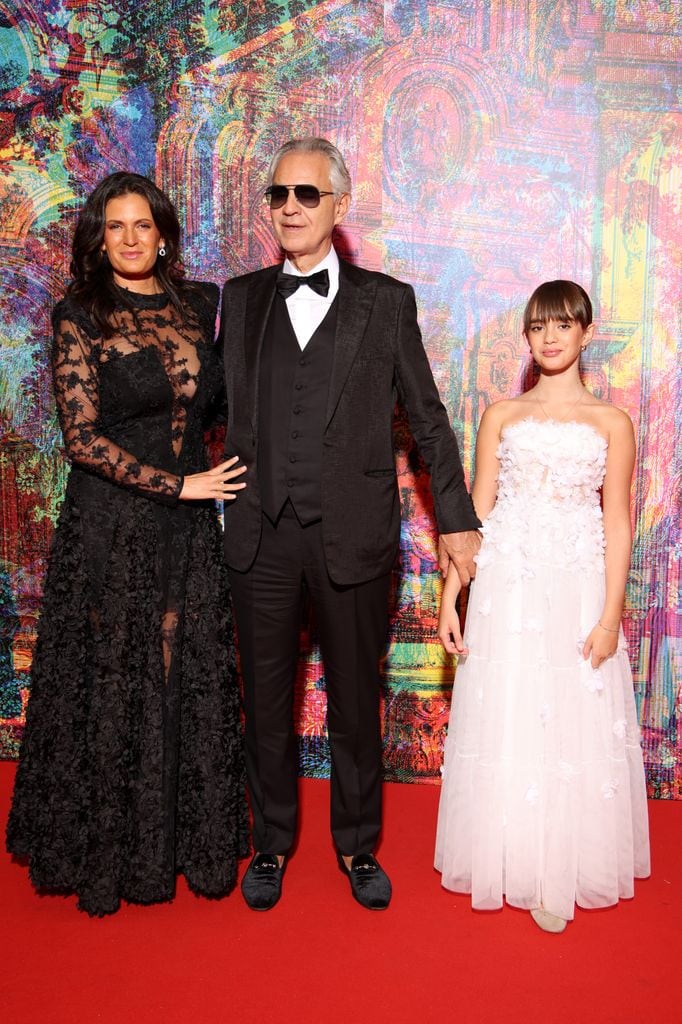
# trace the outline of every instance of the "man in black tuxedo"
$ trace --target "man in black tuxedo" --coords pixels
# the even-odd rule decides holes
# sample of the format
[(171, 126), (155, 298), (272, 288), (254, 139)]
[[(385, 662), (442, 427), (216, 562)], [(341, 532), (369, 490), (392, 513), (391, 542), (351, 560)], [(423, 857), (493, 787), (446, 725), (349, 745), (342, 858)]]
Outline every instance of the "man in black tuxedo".
[(324, 139), (308, 138), (288, 141), (273, 158), (266, 193), (274, 231), (287, 258), (284, 263), (231, 280), (224, 287), (221, 325), (229, 411), (226, 456), (237, 455), (246, 467), (246, 489), (225, 510), (225, 546), (233, 594), (244, 686), (247, 769), (253, 816), (254, 856), (241, 885), (250, 907), (267, 911), (279, 900), (285, 859), (294, 839), (297, 813), (297, 754), (292, 713), (303, 586), (307, 588), (318, 626), (326, 680), (331, 765), (331, 828), (341, 870), (349, 877), (353, 896), (371, 910), (388, 907), (392, 886), (373, 855), (381, 824), (381, 739), (379, 717), (379, 658), (386, 640), (390, 573), (398, 549), (400, 514), (391, 425), (397, 396), (406, 406), (412, 431), (429, 468), (443, 562), (468, 582), (479, 542), (478, 521), (465, 485), (457, 444), (438, 394), (421, 340), (412, 287), (382, 274), (366, 271), (339, 259), (332, 245), (333, 228), (344, 220), (350, 203), (351, 181), (340, 151)]

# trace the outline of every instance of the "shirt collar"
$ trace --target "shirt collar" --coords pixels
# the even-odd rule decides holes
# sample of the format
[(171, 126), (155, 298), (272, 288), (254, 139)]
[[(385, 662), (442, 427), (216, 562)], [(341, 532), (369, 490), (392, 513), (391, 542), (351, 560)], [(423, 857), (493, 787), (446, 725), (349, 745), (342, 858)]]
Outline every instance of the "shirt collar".
[(300, 276), (309, 276), (323, 269), (327, 269), (330, 281), (330, 294), (333, 293), (338, 285), (339, 271), (339, 258), (333, 246), (323, 260), (304, 274), (296, 268), (292, 262), (286, 257), (282, 268), (283, 272)]

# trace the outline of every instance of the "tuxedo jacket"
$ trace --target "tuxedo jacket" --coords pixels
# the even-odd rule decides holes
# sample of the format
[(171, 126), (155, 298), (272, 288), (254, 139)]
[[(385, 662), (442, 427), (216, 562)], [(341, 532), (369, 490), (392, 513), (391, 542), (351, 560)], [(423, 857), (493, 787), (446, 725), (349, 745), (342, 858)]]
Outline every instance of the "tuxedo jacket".
[[(363, 270), (340, 259), (337, 324), (322, 443), (321, 481), (322, 525), (327, 570), (338, 585), (356, 585), (390, 571), (397, 553), (400, 531), (400, 509), (392, 431), (396, 399), (405, 406), (413, 435), (430, 472), (436, 519), (441, 534), (480, 528), (466, 487), (457, 443), (437, 390), (421, 338), (413, 288), (384, 274)], [(264, 334), (276, 292), (277, 265), (230, 280), (223, 288), (221, 337), (225, 366), (228, 418), (225, 457), (236, 455), (246, 467), (246, 488), (225, 505), (225, 553), (230, 568), (247, 572), (255, 559), (260, 541), (262, 517), (258, 480), (259, 366)]]

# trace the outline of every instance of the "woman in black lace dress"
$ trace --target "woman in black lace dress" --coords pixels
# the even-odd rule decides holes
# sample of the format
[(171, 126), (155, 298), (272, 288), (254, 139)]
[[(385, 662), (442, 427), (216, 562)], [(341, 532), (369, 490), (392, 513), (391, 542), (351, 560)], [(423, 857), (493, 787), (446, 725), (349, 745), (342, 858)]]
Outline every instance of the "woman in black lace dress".
[(74, 236), (71, 287), (54, 311), (53, 371), (57, 404), (66, 449), (73, 464), (51, 555), (39, 625), (25, 735), (7, 833), (8, 850), (29, 858), (31, 878), (36, 887), (78, 892), (80, 908), (96, 916), (117, 910), (121, 899), (144, 903), (172, 899), (177, 872), (183, 873), (194, 893), (224, 896), (235, 884), (238, 857), (248, 852), (239, 703), (235, 672), (231, 614), (214, 499), (237, 499), (242, 469), (232, 460), (208, 471), (202, 436), (223, 402), (222, 367), (213, 347), (218, 287), (183, 281), (178, 255), (179, 225), (172, 204), (149, 179), (118, 172), (103, 180), (84, 205)]

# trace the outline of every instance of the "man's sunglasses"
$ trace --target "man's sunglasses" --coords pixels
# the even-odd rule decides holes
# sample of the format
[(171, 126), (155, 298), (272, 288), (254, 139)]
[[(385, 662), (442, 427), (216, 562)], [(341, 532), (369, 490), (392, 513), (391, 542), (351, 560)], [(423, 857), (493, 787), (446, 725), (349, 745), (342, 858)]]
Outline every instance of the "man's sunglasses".
[(320, 191), (316, 186), (307, 184), (298, 184), (296, 185), (273, 185), (265, 190), (264, 197), (271, 209), (279, 209), (286, 204), (289, 191), (293, 191), (296, 200), (301, 206), (312, 209), (318, 206), (322, 197), (336, 194), (332, 191)]

